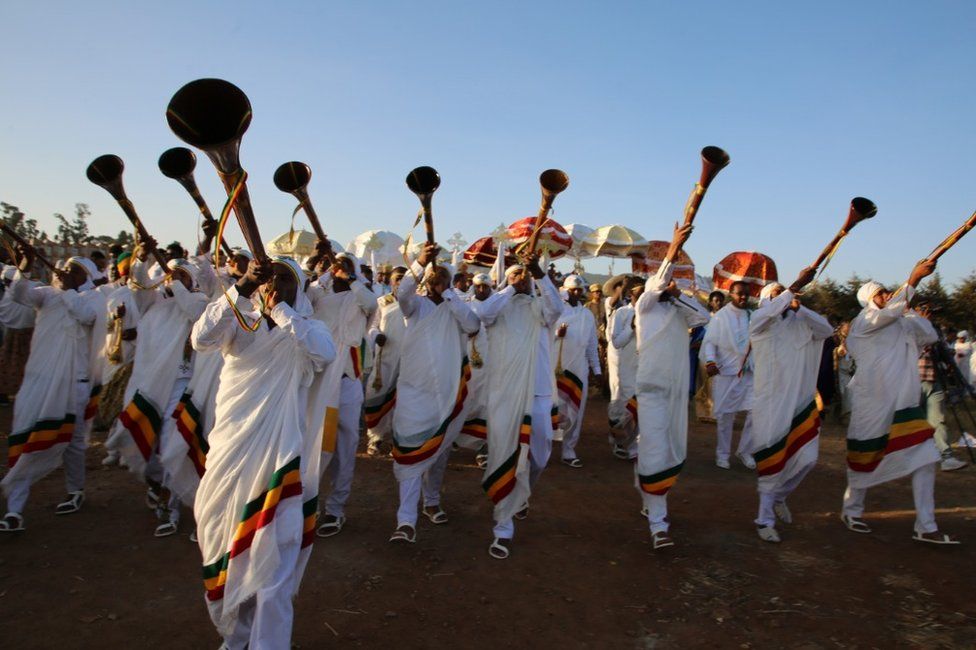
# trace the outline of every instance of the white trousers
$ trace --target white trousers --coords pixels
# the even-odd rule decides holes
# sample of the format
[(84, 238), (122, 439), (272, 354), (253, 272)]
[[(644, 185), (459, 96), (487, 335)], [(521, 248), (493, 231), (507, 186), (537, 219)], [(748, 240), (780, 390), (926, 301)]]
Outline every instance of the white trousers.
[(759, 506), (758, 513), (755, 523), (760, 527), (775, 526), (776, 520), (774, 506), (778, 503), (785, 503), (787, 498), (799, 485), (810, 470), (814, 467), (816, 463), (810, 463), (780, 485), (774, 492), (759, 492)]
[[(293, 598), (300, 575), (298, 569), (300, 542), (279, 546), (280, 560), (278, 567), (267, 585), (259, 589), (255, 595), (240, 606), (234, 629), (224, 640), (224, 646), (230, 650), (241, 650), (245, 648), (267, 650), (290, 650), (293, 621)], [(289, 509), (288, 521), (277, 522), (277, 525), (302, 526), (300, 509)]]
[(399, 492), (400, 502), (397, 514), (397, 527), (407, 524), (416, 527), (418, 515), (418, 504), (422, 494), (424, 507), (439, 505), (441, 497), (440, 492), (450, 453), (450, 448), (440, 449), (440, 455), (423, 474), (399, 481)]
[[(717, 431), (716, 461), (729, 461), (730, 455), (735, 413), (716, 414)], [(736, 453), (748, 453), (751, 443), (752, 415), (750, 410), (744, 423)]]
[(643, 503), (648, 512), (647, 517), (651, 534), (655, 534), (659, 532), (668, 532), (669, 526), (667, 503), (667, 494), (661, 495), (654, 495), (641, 491)]
[[(931, 463), (916, 469), (911, 475), (913, 496), (916, 513), (914, 528), (916, 532), (923, 533), (937, 532), (938, 528), (935, 520), (934, 489), (936, 470), (936, 463)], [(844, 496), (843, 505), (843, 514), (850, 517), (859, 518), (863, 515), (865, 500), (868, 492), (868, 488), (853, 488), (848, 486)]]
[(584, 375), (583, 382), (581, 403), (576, 421), (571, 429), (563, 431), (563, 436), (561, 448), (562, 454), (562, 459), (568, 460), (577, 458), (575, 450), (579, 440), (585, 411), (588, 392), (588, 378)]
[[(84, 412), (90, 398), (91, 384), (86, 380), (75, 382), (75, 405), (76, 421), (71, 440), (63, 451), (62, 460), (64, 469), (66, 490), (70, 493), (84, 490), (85, 482), (85, 454), (87, 447), (87, 438), (88, 424), (84, 419)], [(26, 477), (9, 485), (7, 497), (7, 512), (22, 514), (30, 494), (31, 484)], [(28, 458), (23, 462), (29, 462)]]
[(144, 471), (145, 478), (158, 484), (170, 491), (167, 507), (169, 522), (179, 524), (181, 501), (175, 492), (171, 490), (171, 476), (162, 464), (160, 458), (160, 452), (162, 448), (164, 436), (180, 435), (176, 428), (175, 421), (171, 416), (178, 404), (190, 381), (190, 377), (181, 377), (176, 379), (168, 401), (162, 414), (164, 422), (161, 428), (159, 437)]
[(330, 492), (325, 502), (325, 514), (339, 517), (343, 516), (345, 506), (351, 493), (356, 455), (360, 434), (360, 419), (364, 395), (362, 383), (358, 380), (343, 376), (341, 380), (338, 427), (335, 453), (326, 471), (330, 484)]
[[(529, 450), (530, 472), (530, 487), (533, 488), (547, 465), (551, 452), (553, 433), (551, 417), (552, 401), (552, 396), (534, 396), (532, 412), (532, 430), (530, 436)], [(515, 527), (512, 517), (495, 523), (493, 530), (494, 537), (501, 539), (513, 539)]]

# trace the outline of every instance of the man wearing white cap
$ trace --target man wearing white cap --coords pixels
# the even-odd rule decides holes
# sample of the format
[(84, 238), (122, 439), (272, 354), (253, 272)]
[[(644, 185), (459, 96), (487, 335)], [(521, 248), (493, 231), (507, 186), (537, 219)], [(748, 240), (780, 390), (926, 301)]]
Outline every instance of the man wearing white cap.
[(511, 540), (514, 535), (514, 518), (524, 519), (528, 514), (528, 500), (532, 489), (548, 462), (552, 440), (552, 410), (554, 377), (550, 354), (552, 331), (562, 312), (562, 304), (555, 286), (538, 264), (539, 254), (533, 253), (526, 265), (516, 264), (506, 270), (505, 279), (508, 285), (486, 304), (479, 315), (483, 325), (489, 328), (488, 420), (487, 424), (488, 458), (482, 486), (494, 504), (494, 538), (488, 552), (495, 560), (509, 557)]
[(861, 519), (868, 488), (905, 476), (911, 476), (916, 515), (913, 539), (920, 542), (939, 544), (958, 544), (957, 540), (938, 531), (934, 509), (934, 485), (936, 465), (941, 457), (933, 439), (934, 431), (919, 405), (920, 381), (917, 366), (920, 347), (938, 340), (932, 324), (908, 308), (918, 283), (934, 271), (936, 262), (924, 260), (915, 266), (907, 283), (891, 294), (875, 281), (864, 284), (856, 294), (863, 311), (852, 321), (847, 341), (848, 349), (858, 368), (850, 384), (852, 409), (847, 438), (848, 458), (848, 486), (843, 500), (842, 520), (849, 529), (858, 533), (870, 533), (872, 529)]
[(955, 362), (963, 378), (967, 384), (972, 383), (971, 378), (971, 359), (973, 351), (973, 344), (971, 343), (968, 330), (961, 330), (957, 333), (957, 337), (953, 347)]
[(572, 274), (564, 278), (563, 287), (567, 295), (556, 331), (552, 353), (556, 379), (556, 401), (558, 409), (559, 425), (562, 432), (562, 462), (570, 467), (581, 468), (583, 463), (577, 456), (575, 449), (579, 439), (588, 392), (588, 378), (590, 369), (599, 378), (601, 371), (595, 322), (591, 312), (582, 302), (585, 284), (578, 275)]
[[(468, 406), (465, 420), (458, 438), (459, 446), (478, 451), (476, 461), (482, 469), (487, 459), (486, 441), (487, 437), (487, 425), (486, 414), (488, 394), (486, 389), (489, 340), (486, 327), (481, 327), (475, 335), (469, 337), (468, 352), (471, 369), (471, 378), (468, 384)], [(485, 307), (495, 295), (492, 290), (491, 276), (482, 272), (473, 276), (471, 294), (466, 298), (468, 305), (479, 318)]]
[(806, 268), (788, 289), (776, 281), (762, 288), (759, 305), (750, 322), (750, 343), (755, 364), (754, 417), (751, 452), (757, 464), (759, 500), (759, 512), (755, 521), (759, 538), (777, 544), (781, 539), (775, 526), (777, 518), (788, 525), (793, 519), (785, 501), (816, 463), (819, 445), (820, 415), (816, 398), (816, 385), (824, 341), (833, 334), (833, 328), (824, 317), (802, 306), (796, 296), (814, 277), (815, 269)]
[[(613, 292), (617, 297), (608, 320), (608, 338), (607, 361), (609, 377), (610, 399), (608, 406), (608, 418), (611, 431), (610, 439), (614, 456), (623, 460), (634, 460), (638, 454), (637, 390), (636, 379), (638, 363), (634, 322), (635, 314), (634, 306), (644, 290), (644, 281), (637, 276), (626, 276)], [(623, 305), (623, 299), (630, 301)]]
[(10, 435), (8, 439), (8, 471), (0, 484), (7, 501), (7, 513), (0, 523), (0, 533), (24, 530), (23, 511), (32, 485), (63, 463), (68, 498), (57, 506), (55, 514), (69, 514), (79, 510), (84, 499), (87, 420), (85, 414), (95, 373), (100, 371), (97, 352), (104, 328), (105, 299), (94, 289), (92, 278), (98, 270), (88, 258), (73, 257), (68, 260), (63, 271), (55, 275), (52, 286), (36, 286), (22, 276), (33, 264), (33, 252), (22, 247), (19, 268), (9, 290), (17, 303), (31, 307), (37, 311), (35, 330), (22, 384), (16, 398)]
[(736, 454), (746, 467), (755, 469), (755, 462), (746, 450), (751, 446), (749, 439), (752, 427), (753, 361), (749, 352), (749, 324), (751, 312), (748, 306), (748, 286), (742, 282), (734, 282), (729, 291), (729, 302), (711, 317), (702, 342), (701, 353), (704, 357), (706, 372), (712, 379), (713, 412), (717, 422), (716, 466), (728, 470), (735, 415), (739, 412), (747, 412)]
[(377, 308), (372, 317), (367, 337), (376, 347), (374, 362), (366, 382), (364, 405), (364, 415), (367, 438), (367, 453), (372, 456), (380, 454), (380, 445), (389, 440), (392, 420), (397, 398), (396, 387), (399, 374), (401, 350), (406, 326), (397, 296), (397, 287), (407, 271), (406, 267), (398, 267), (389, 272), (390, 285), (386, 286), (387, 292), (377, 299)]

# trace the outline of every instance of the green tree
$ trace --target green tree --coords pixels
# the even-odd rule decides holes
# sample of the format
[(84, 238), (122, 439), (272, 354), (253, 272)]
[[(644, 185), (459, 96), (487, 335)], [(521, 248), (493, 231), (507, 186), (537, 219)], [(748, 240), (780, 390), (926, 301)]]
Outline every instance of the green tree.
[(973, 325), (976, 318), (976, 271), (973, 271), (959, 282), (952, 293), (947, 311), (947, 322), (955, 328), (973, 330)]
[(91, 239), (87, 220), (91, 213), (89, 206), (83, 203), (77, 203), (75, 206), (75, 215), (74, 219), (70, 221), (61, 214), (57, 212), (54, 216), (58, 223), (58, 241), (63, 244), (80, 246), (89, 244)]
[(47, 236), (38, 228), (37, 220), (27, 218), (24, 212), (15, 206), (4, 202), (0, 202), (0, 220), (20, 236), (28, 240), (44, 239)]

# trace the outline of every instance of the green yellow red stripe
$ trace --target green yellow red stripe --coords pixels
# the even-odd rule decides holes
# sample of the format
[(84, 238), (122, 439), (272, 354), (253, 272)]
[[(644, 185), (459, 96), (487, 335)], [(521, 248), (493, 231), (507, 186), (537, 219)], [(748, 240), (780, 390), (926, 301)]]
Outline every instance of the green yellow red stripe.
[(505, 498), (514, 488), (516, 480), (517, 463), (521, 448), (518, 445), (512, 455), (507, 459), (494, 471), (483, 480), (482, 487), (495, 505)]
[(756, 452), (754, 458), (756, 462), (758, 475), (765, 476), (775, 474), (781, 471), (788, 460), (794, 456), (799, 450), (818, 435), (820, 430), (820, 413), (815, 399), (808, 404), (792, 420), (790, 430), (787, 434), (772, 445)]
[(206, 455), (209, 450), (209, 445), (203, 436), (200, 413), (194, 404), (189, 393), (184, 393), (181, 398), (172, 416), (176, 421), (176, 427), (188, 446), (187, 456), (191, 461), (199, 477), (204, 476), (206, 461)]
[(8, 437), (8, 467), (12, 468), (23, 454), (40, 452), (60, 444), (67, 444), (71, 439), (74, 430), (76, 418), (74, 414), (67, 414), (61, 419), (53, 419), (39, 420), (29, 429), (20, 433), (12, 434)]
[(381, 400), (364, 405), (364, 417), (366, 428), (375, 428), (382, 420), (395, 407), (397, 394), (395, 385), (392, 389), (382, 396)]
[(148, 462), (161, 428), (161, 419), (157, 409), (137, 390), (132, 400), (120, 414), (119, 419), (131, 435), (144, 459)]
[(676, 482), (679, 474), (683, 466), (683, 462), (675, 466), (654, 474), (648, 475), (639, 475), (639, 479), (641, 490), (649, 494), (660, 495), (665, 495)]
[(432, 437), (419, 446), (415, 447), (407, 447), (399, 445), (394, 439), (392, 454), (394, 462), (407, 465), (417, 463), (427, 459), (436, 454), (442, 444), (448, 428), (462, 411), (468, 392), (468, 382), (471, 376), (470, 366), (466, 356), (462, 361), (459, 384), (454, 405), (448, 416), (437, 429)]
[(315, 530), (318, 517), (318, 494), (303, 502), (302, 510), (303, 514), (303, 533), (301, 547), (304, 548), (313, 544)]
[(92, 388), (89, 400), (86, 405), (84, 416), (84, 420), (89, 420), (95, 417), (98, 410), (100, 401), (100, 395), (102, 391), (102, 385), (97, 385)]
[(926, 441), (934, 435), (934, 430), (927, 420), (923, 409), (916, 406), (896, 411), (891, 428), (886, 435), (867, 440), (847, 439), (847, 457), (849, 470), (860, 472), (870, 472), (877, 468), (887, 454), (907, 449)]
[(486, 420), (482, 418), (472, 418), (465, 421), (464, 425), (462, 426), (461, 433), (483, 440), (487, 438), (487, 427)]
[(561, 373), (557, 374), (556, 379), (557, 391), (565, 400), (569, 400), (578, 410), (582, 401), (583, 383), (576, 375), (566, 369)]

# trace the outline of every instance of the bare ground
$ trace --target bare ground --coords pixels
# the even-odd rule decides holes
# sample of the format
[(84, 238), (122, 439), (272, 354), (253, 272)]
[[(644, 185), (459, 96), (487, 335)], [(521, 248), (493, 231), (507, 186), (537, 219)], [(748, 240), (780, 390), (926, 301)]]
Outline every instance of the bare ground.
[[(425, 648), (461, 643), (464, 647), (659, 648), (699, 645), (748, 648), (800, 647), (811, 648), (972, 647), (976, 626), (976, 605), (970, 600), (976, 545), (972, 491), (976, 480), (973, 468), (938, 475), (936, 494), (940, 527), (963, 538), (962, 547), (931, 547), (912, 542), (912, 498), (908, 479), (873, 489), (868, 502), (872, 536), (849, 533), (837, 519), (844, 483), (843, 430), (830, 424), (822, 437), (820, 464), (789, 501), (796, 523), (780, 528), (784, 542), (777, 546), (758, 540), (752, 523), (756, 504), (755, 475), (739, 465), (726, 472), (713, 466), (713, 426), (693, 424), (687, 464), (670, 497), (674, 550), (654, 553), (633, 484), (631, 464), (610, 457), (605, 439), (605, 401), (592, 398), (580, 447), (583, 470), (551, 463), (533, 496), (531, 518), (519, 523), (512, 557), (504, 563), (487, 557), (492, 512), (469, 453), (455, 453), (446, 478), (444, 505), (452, 519), (445, 527), (421, 523), (416, 546), (392, 546), (386, 541), (395, 524), (395, 485), (389, 460), (360, 457), (345, 530), (336, 538), (317, 540), (296, 607), (294, 643), (303, 649), (329, 646)], [(60, 471), (36, 485), (26, 512), (27, 532), (0, 537), (0, 625), (4, 647), (20, 649), (62, 647), (215, 648), (220, 644), (203, 604), (199, 553), (188, 540), (189, 525), (173, 538), (153, 539), (154, 517), (143, 503), (143, 489), (133, 476), (117, 468), (101, 468), (102, 448), (96, 444), (89, 450), (87, 502), (80, 514), (56, 518), (52, 507), (64, 495)], [(0, 408), (0, 422), (6, 430), (11, 409)]]

